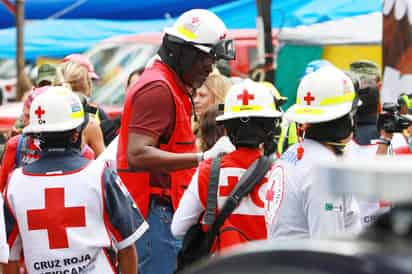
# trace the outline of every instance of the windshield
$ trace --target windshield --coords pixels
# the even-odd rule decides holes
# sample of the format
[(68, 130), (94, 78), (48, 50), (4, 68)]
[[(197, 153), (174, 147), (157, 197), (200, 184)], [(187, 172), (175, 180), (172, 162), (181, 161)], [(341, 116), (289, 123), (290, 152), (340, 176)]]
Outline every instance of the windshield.
[(132, 44), (121, 47), (111, 63), (108, 67), (106, 73), (102, 78), (95, 86), (91, 100), (98, 104), (107, 105), (122, 105), (125, 97), (125, 87), (128, 76), (133, 70), (144, 68), (149, 60), (155, 55), (159, 45), (149, 44)]

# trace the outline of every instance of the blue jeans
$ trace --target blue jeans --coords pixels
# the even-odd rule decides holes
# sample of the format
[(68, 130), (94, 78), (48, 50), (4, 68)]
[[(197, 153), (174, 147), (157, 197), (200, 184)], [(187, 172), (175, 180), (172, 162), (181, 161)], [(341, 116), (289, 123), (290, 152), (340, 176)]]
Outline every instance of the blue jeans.
[(173, 215), (173, 210), (171, 206), (158, 205), (152, 200), (150, 204), (147, 221), (150, 226), (148, 230), (136, 243), (136, 247), (138, 252), (138, 268), (139, 274), (171, 274), (175, 271), (176, 267), (177, 254), (181, 247), (181, 241), (177, 241), (173, 236), (170, 228)]

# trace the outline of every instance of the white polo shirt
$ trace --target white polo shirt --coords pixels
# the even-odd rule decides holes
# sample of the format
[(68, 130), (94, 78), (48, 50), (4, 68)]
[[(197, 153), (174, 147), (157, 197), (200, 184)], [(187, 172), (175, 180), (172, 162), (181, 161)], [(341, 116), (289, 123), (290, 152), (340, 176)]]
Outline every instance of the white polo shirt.
[(328, 193), (317, 184), (315, 171), (314, 167), (319, 160), (326, 161), (335, 161), (336, 157), (334, 153), (323, 145), (315, 141), (306, 138), (301, 144), (304, 149), (303, 157), (299, 160), (297, 156), (298, 143), (290, 147), (282, 156), (269, 176), (269, 181), (265, 203), (266, 221), (267, 229), (269, 238), (284, 240), (303, 238), (329, 238), (350, 232), (355, 233), (359, 232), (361, 227), (360, 225), (359, 210), (357, 203), (351, 196), (342, 196), (338, 197)]

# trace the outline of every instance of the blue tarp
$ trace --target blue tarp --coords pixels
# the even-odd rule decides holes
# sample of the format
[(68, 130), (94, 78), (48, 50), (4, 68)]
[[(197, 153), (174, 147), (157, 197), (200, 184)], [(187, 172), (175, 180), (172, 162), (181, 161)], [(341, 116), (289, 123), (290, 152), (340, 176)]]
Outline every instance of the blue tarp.
[[(69, 53), (82, 52), (100, 40), (116, 35), (128, 34), (151, 31), (160, 31), (166, 26), (172, 24), (173, 20), (169, 19), (126, 21), (94, 20), (90, 19), (60, 20), (43, 20), (25, 24), (25, 58), (32, 60), (40, 56), (61, 57)], [(352, 0), (272, 0), (272, 24), (273, 28), (291, 27), (316, 23), (380, 11), (382, 10), (381, 0), (356, 1)], [(229, 28), (256, 28), (256, 7), (255, 0), (236, 0), (210, 9), (215, 12), (221, 17)], [(0, 30), (0, 58), (15, 58), (15, 28)], [(184, 1), (157, 0), (145, 1), (156, 4), (164, 1), (168, 3), (179, 2), (182, 6)], [(146, 10), (149, 15), (152, 6)], [(102, 3), (109, 0), (100, 0), (97, 2)], [(47, 0), (48, 4), (54, 1)]]
[[(25, 58), (32, 61), (39, 57), (53, 57), (58, 58), (73, 53), (83, 52), (94, 44), (104, 39), (117, 35), (133, 34), (142, 32), (157, 31), (162, 31), (170, 22), (166, 20), (117, 21), (90, 19), (80, 19), (76, 20), (64, 19), (59, 20), (45, 20), (28, 23), (25, 27), (24, 33), (25, 41), (24, 46)], [(13, 27), (8, 29), (0, 30), (0, 58), (14, 58), (16, 50), (16, 33)]]
[[(157, 19), (165, 18), (166, 14), (172, 17), (178, 16), (181, 12), (191, 8), (207, 8), (224, 3), (230, 2), (230, 0), (151, 0), (147, 1), (143, 0), (29, 0), (25, 2), (25, 17), (30, 20), (35, 19), (46, 19), (52, 16), (61, 13), (60, 19), (79, 19), (90, 18), (99, 19), (122, 20)], [(11, 27), (15, 25), (15, 20), (13, 16), (0, 1), (0, 28)], [(16, 2), (13, 0), (12, 3)]]
[[(272, 28), (293, 27), (301, 25), (307, 25), (359, 15), (382, 11), (382, 0), (272, 0), (271, 12), (272, 14)], [(212, 8), (210, 9), (216, 13), (223, 19), (229, 28), (254, 28), (256, 25), (256, 17), (257, 13), (256, 6), (256, 0), (239, 0)]]

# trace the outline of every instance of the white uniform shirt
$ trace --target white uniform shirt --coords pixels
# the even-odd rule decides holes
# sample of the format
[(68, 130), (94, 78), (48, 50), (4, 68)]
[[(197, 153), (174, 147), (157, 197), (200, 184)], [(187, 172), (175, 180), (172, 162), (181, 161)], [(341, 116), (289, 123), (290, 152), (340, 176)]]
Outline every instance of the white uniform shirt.
[(116, 163), (117, 149), (119, 140), (119, 136), (116, 136), (112, 141), (99, 156), (98, 156), (96, 160), (101, 161), (109, 161), (115, 167), (116, 167)]
[(297, 148), (299, 144), (294, 145), (287, 150), (276, 164), (275, 168), (271, 170), (265, 204), (268, 237), (281, 240), (289, 239), (308, 238), (327, 238), (350, 232), (360, 232), (359, 208), (355, 200), (349, 196), (345, 196), (337, 197), (325, 192), (316, 183), (316, 175), (314, 169), (315, 164), (318, 160), (335, 161), (336, 157), (334, 153), (319, 143), (308, 139), (306, 139), (301, 143), (304, 148), (304, 152), (303, 156), (299, 161), (297, 158)]
[[(376, 201), (364, 199), (357, 197), (357, 199), (359, 206), (362, 227), (365, 228), (374, 222), (378, 217), (378, 216), (383, 214), (390, 210), (389, 204), (381, 201)], [(347, 146), (345, 150), (344, 157), (348, 159), (371, 159), (376, 156), (376, 153), (378, 146), (373, 144), (369, 145), (360, 145), (352, 140)]]
[(119, 250), (131, 245), (148, 229), (148, 225), (135, 207), (129, 195), (115, 173), (106, 172), (105, 162), (93, 161), (87, 166), (80, 170), (72, 171), (68, 173), (52, 173), (41, 175), (33, 175), (27, 174), (20, 168), (14, 171), (8, 185), (6, 197), (8, 216), (12, 216), (8, 221), (8, 238), (11, 245), (10, 260), (18, 261), (23, 247), (26, 267), (29, 273), (77, 273), (86, 268), (92, 274), (117, 273), (113, 267), (106, 253), (106, 248), (113, 247)]

